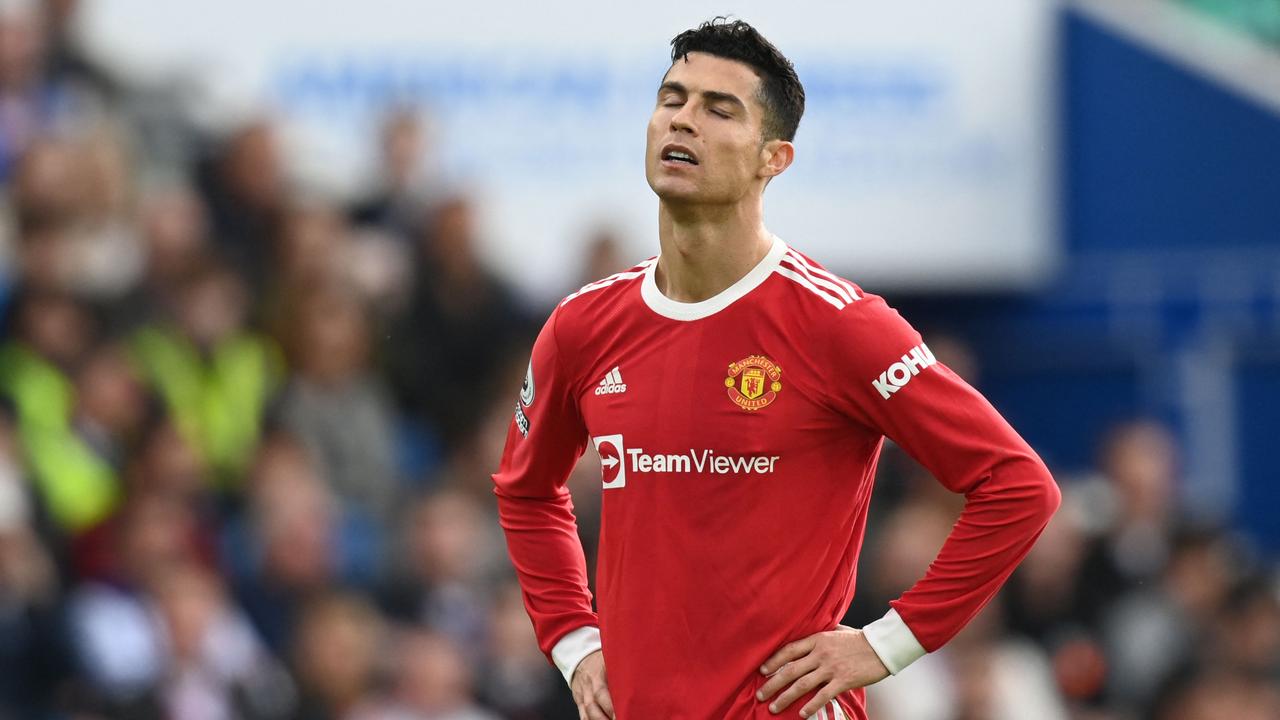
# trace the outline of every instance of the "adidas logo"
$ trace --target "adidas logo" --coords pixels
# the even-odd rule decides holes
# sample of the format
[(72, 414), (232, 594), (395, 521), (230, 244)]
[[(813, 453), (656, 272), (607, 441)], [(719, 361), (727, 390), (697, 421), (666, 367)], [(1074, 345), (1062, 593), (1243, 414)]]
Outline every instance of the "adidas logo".
[(625, 393), (627, 389), (627, 385), (623, 381), (619, 367), (615, 366), (604, 378), (599, 384), (595, 391), (596, 395), (616, 394)]

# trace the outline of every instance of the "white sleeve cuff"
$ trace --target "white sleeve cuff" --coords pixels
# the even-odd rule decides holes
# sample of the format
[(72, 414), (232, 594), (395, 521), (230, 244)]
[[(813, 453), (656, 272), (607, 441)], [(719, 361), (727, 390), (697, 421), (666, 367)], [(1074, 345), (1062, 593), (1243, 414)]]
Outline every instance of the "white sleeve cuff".
[(890, 673), (895, 675), (919, 658), (925, 655), (926, 651), (918, 641), (914, 634), (894, 609), (890, 609), (883, 617), (863, 627), (864, 634), (873, 649)]
[(588, 655), (602, 648), (599, 628), (592, 626), (583, 626), (568, 633), (559, 640), (552, 649), (552, 660), (565, 678), (566, 683), (571, 685), (573, 674), (579, 663)]

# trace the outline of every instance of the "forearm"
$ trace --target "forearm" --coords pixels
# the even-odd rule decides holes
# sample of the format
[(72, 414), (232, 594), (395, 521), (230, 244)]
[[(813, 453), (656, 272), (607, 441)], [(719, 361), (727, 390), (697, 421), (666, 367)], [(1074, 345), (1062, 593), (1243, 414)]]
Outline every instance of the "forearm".
[(1060, 492), (1043, 463), (1033, 455), (1018, 453), (1009, 456), (997, 464), (966, 493), (966, 502), (960, 517), (925, 576), (891, 605), (924, 649), (931, 652), (946, 643), (986, 605), (1029, 551), (1060, 502)]
[(545, 498), (533, 498), (508, 495), (500, 486), (496, 491), (500, 523), (505, 533), (508, 549), (520, 583), (526, 608), (533, 622), (540, 648), (558, 666), (553, 650), (557, 643), (572, 631), (588, 626), (599, 626), (591, 605), (591, 596), (587, 585), (585, 557), (577, 531), (570, 498), (567, 493)]

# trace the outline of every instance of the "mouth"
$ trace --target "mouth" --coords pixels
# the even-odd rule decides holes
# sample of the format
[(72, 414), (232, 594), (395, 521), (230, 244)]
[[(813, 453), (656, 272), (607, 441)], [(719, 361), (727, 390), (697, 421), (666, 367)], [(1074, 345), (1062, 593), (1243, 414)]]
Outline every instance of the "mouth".
[(677, 145), (668, 145), (662, 149), (661, 158), (664, 163), (676, 163), (697, 166), (699, 162), (696, 156), (687, 148)]

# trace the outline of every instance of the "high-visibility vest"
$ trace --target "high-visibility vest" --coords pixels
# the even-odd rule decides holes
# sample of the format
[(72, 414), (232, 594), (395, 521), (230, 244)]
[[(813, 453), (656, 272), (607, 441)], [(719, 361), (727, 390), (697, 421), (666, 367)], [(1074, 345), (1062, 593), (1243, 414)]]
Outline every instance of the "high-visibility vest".
[(66, 428), (70, 422), (74, 406), (74, 387), (71, 381), (61, 370), (19, 341), (10, 341), (0, 348), (0, 388), (14, 403), (19, 427)]
[(115, 468), (97, 453), (71, 427), (74, 408), (74, 385), (61, 370), (19, 342), (10, 342), (0, 349), (0, 390), (13, 401), (16, 413), (18, 438), (35, 486), (54, 521), (67, 532), (74, 534), (103, 521), (116, 507), (120, 498), (120, 485)]
[(132, 349), (143, 375), (163, 399), (179, 430), (223, 483), (237, 483), (259, 439), (264, 411), (283, 374), (283, 363), (278, 350), (269, 340), (250, 334), (235, 335), (203, 354), (181, 334), (168, 327), (154, 326), (140, 330), (133, 339)]

